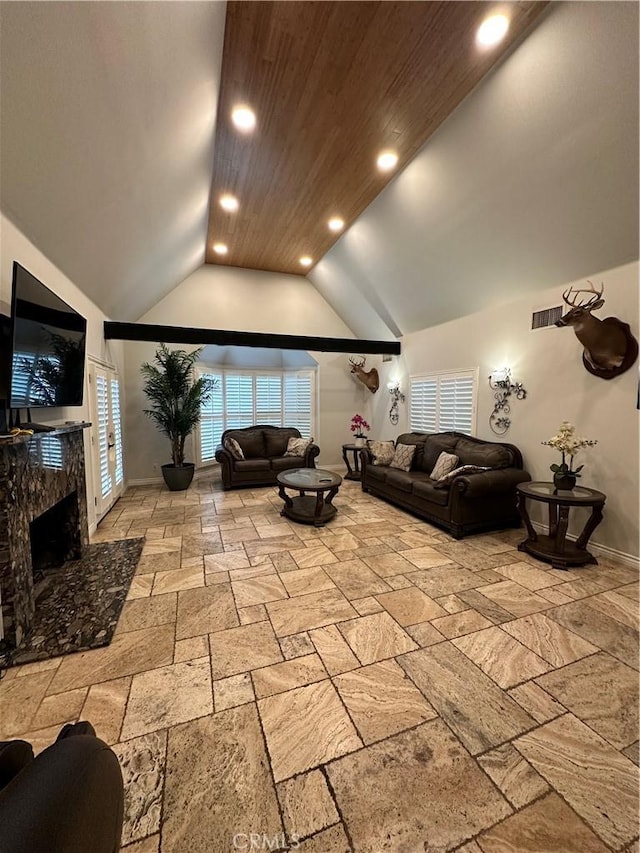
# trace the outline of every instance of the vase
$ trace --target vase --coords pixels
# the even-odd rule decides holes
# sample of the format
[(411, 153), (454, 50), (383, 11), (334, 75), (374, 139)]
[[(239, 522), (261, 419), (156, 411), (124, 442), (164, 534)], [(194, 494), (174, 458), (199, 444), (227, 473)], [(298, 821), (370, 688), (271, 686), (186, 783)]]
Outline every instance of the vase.
[(356, 436), (354, 439), (354, 445), (359, 448), (364, 448), (366, 443), (366, 437), (362, 436)]
[(555, 473), (553, 481), (556, 489), (564, 491), (573, 489), (576, 484), (576, 476), (571, 473)]

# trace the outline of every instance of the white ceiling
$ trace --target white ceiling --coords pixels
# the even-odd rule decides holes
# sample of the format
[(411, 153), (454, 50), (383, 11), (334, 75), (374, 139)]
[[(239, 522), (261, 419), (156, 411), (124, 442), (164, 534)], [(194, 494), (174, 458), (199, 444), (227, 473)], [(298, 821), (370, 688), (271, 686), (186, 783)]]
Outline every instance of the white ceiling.
[(317, 366), (317, 362), (307, 351), (272, 349), (258, 347), (236, 346), (208, 345), (204, 347), (199, 361), (214, 366), (222, 366), (230, 368), (275, 369), (298, 369), (313, 368)]
[(532, 289), (543, 289), (620, 265), (638, 257), (638, 7), (637, 3), (591, 2), (554, 4), (535, 30), (462, 104), (400, 175), (388, 186), (308, 276), (357, 336), (384, 337), (410, 332), (468, 314)]
[(203, 262), (212, 172), (214, 127), (220, 75), (226, 3), (179, 2), (1, 2), (0, 71), (2, 84), (0, 106), (0, 207), (37, 247), (113, 319), (135, 320)]

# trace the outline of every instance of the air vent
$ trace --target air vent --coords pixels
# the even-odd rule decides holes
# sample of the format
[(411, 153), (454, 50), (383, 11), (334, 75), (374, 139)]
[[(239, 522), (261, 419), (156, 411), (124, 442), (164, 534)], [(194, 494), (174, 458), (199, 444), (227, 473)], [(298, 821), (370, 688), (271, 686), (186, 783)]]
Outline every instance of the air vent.
[(531, 328), (532, 330), (554, 326), (557, 321), (562, 317), (563, 310), (562, 306), (558, 306), (534, 311), (532, 315)]

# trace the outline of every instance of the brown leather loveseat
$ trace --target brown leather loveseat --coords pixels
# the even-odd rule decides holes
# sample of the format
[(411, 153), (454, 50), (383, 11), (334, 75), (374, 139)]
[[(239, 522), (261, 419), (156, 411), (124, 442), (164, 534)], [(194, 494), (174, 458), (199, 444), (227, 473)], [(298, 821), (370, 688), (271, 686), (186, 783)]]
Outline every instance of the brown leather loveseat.
[[(301, 438), (300, 432), (295, 428), (256, 425), (251, 427), (226, 430), (221, 437), (221, 444), (216, 448), (215, 458), (221, 465), (223, 488), (227, 490), (240, 486), (264, 485), (275, 484), (277, 476), (281, 471), (296, 468), (314, 468), (316, 458), (321, 450), (314, 442), (309, 445), (304, 456), (285, 456), (289, 438)], [(227, 438), (234, 438), (242, 450), (245, 459), (236, 459), (224, 444)]]
[[(361, 450), (362, 477), (361, 482), (363, 491), (388, 500), (447, 530), (456, 538), (486, 530), (520, 526), (520, 519), (516, 506), (516, 484), (531, 480), (530, 476), (523, 468), (522, 456), (518, 448), (510, 444), (486, 441), (456, 432), (428, 434), (414, 432), (399, 435), (395, 444), (416, 444), (416, 449), (410, 470), (406, 472), (384, 465), (374, 465), (372, 453), (367, 449)], [(458, 466), (469, 465), (489, 468), (490, 470), (455, 477), (445, 484), (437, 484), (429, 475), (442, 451), (459, 456)]]

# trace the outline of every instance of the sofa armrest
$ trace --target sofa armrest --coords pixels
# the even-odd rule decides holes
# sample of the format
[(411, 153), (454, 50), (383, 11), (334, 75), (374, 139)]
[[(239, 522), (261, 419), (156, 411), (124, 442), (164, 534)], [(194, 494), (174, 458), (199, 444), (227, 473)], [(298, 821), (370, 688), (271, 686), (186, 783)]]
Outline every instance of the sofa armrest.
[(229, 490), (232, 486), (234, 467), (234, 459), (231, 453), (223, 446), (219, 445), (216, 449), (215, 456), (216, 461), (220, 463), (221, 467), (221, 472), (223, 487), (225, 490)]
[(361, 474), (361, 479), (365, 480), (364, 479), (365, 473), (368, 465), (371, 465), (373, 462), (373, 455), (370, 450), (366, 447), (359, 450), (359, 455)]
[(311, 443), (307, 449), (304, 458), (304, 467), (311, 468), (315, 468), (315, 460), (320, 453), (320, 449), (318, 445)]
[(451, 488), (462, 494), (467, 498), (481, 497), (492, 494), (499, 494), (513, 490), (518, 483), (530, 481), (531, 477), (525, 470), (514, 468), (502, 468), (456, 478)]
[(231, 465), (233, 461), (233, 456), (223, 445), (219, 445), (216, 449), (215, 454), (215, 459), (221, 464), (225, 463)]

